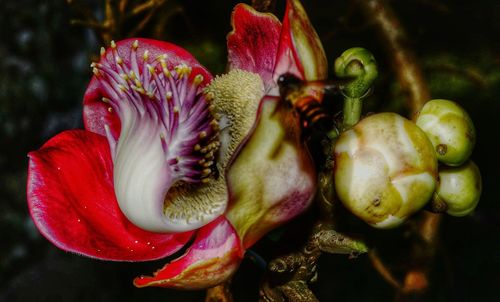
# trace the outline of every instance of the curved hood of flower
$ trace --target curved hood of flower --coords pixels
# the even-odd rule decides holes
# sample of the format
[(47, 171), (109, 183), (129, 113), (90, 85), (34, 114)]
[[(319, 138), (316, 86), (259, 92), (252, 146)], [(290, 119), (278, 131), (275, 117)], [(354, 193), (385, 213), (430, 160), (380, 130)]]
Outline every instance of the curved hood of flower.
[[(156, 232), (179, 232), (192, 230), (206, 224), (222, 214), (226, 208), (225, 184), (212, 175), (217, 172), (214, 164), (218, 145), (218, 124), (211, 112), (210, 103), (202, 92), (205, 85), (211, 78), (210, 74), (195, 61), (179, 60), (178, 47), (138, 39), (121, 41), (102, 53), (100, 62), (92, 64), (94, 75), (85, 97), (86, 125), (93, 130), (94, 126), (103, 127), (111, 149), (114, 169), (114, 188), (120, 208), (130, 221), (143, 229)], [(109, 119), (96, 124), (91, 114), (97, 101), (105, 104)], [(117, 123), (113, 119), (119, 119), (120, 128), (111, 129)], [(184, 196), (196, 190), (191, 199)], [(210, 187), (203, 184), (212, 181)]]

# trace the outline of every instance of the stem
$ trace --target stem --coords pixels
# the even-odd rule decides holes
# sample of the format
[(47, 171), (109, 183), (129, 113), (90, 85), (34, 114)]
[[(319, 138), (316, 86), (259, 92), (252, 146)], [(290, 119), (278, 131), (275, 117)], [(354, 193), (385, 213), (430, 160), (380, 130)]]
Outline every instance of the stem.
[(346, 97), (344, 101), (343, 114), (343, 130), (346, 130), (352, 128), (359, 120), (361, 116), (362, 106), (362, 102), (361, 98), (356, 98)]

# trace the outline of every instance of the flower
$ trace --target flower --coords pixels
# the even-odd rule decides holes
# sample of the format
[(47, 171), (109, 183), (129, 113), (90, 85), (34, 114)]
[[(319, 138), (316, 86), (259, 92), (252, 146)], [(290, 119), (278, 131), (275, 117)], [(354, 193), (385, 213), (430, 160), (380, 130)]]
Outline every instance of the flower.
[(142, 261), (162, 258), (177, 252), (193, 238), (185, 254), (163, 267), (151, 277), (140, 277), (133, 280), (136, 286), (158, 286), (189, 289), (207, 288), (224, 281), (237, 269), (245, 250), (268, 231), (303, 212), (311, 202), (316, 183), (313, 163), (300, 137), (300, 122), (296, 113), (279, 98), (276, 81), (280, 74), (290, 72), (303, 79), (320, 79), (326, 75), (326, 62), (322, 47), (300, 3), (290, 0), (287, 5), (283, 26), (272, 14), (262, 14), (243, 4), (237, 5), (232, 15), (233, 30), (228, 37), (230, 73), (212, 80), (210, 73), (182, 48), (168, 43), (145, 39), (130, 39), (111, 44), (110, 49), (102, 49), (100, 62), (92, 64), (94, 75), (84, 96), (84, 116), (85, 130), (69, 130), (57, 135), (44, 144), (41, 149), (30, 153), (27, 193), (30, 211), (35, 224), (44, 236), (61, 249), (99, 259), (125, 261)]

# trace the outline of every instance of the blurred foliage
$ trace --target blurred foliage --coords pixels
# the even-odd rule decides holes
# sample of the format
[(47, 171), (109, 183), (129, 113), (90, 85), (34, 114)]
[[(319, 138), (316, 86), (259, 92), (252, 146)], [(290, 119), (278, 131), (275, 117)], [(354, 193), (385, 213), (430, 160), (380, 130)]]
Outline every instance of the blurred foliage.
[[(100, 39), (90, 30), (80, 26), (70, 26), (70, 19), (81, 18), (80, 11), (62, 1), (20, 0), (2, 0), (0, 5), (0, 144), (2, 148), (0, 158), (0, 301), (128, 301), (162, 299), (181, 301), (202, 301), (203, 292), (181, 292), (159, 289), (134, 289), (130, 280), (137, 274), (148, 273), (161, 266), (166, 260), (147, 263), (108, 263), (86, 259), (61, 252), (41, 237), (30, 220), (26, 203), (25, 188), (28, 152), (38, 148), (50, 137), (62, 130), (81, 127), (81, 98), (90, 77), (89, 62), (99, 49)], [(484, 186), (483, 196), (475, 214), (465, 218), (446, 218), (441, 232), (442, 240), (434, 277), (435, 283), (428, 301), (491, 300), (499, 296), (496, 288), (500, 280), (500, 239), (500, 209), (498, 183), (500, 176), (496, 141), (498, 137), (500, 101), (500, 4), (494, 0), (463, 1), (457, 0), (407, 0), (391, 2), (411, 38), (412, 47), (420, 60), (434, 98), (447, 98), (460, 102), (469, 112), (477, 127), (478, 141), (473, 157), (482, 171)], [(229, 20), (234, 1), (167, 0), (139, 36), (160, 38), (184, 46), (216, 75), (225, 70), (225, 36), (230, 30)], [(379, 62), (380, 74), (374, 93), (367, 101), (366, 111), (405, 111), (402, 95), (390, 65), (390, 59), (371, 28), (350, 0), (329, 1), (311, 0), (304, 4), (323, 42), (330, 62), (347, 48), (361, 46), (371, 50)], [(391, 288), (373, 271), (366, 256), (350, 262), (340, 255), (321, 258), (318, 283), (314, 286), (321, 301), (340, 300), (389, 300), (392, 296)], [(261, 269), (250, 261), (245, 261), (234, 279), (236, 301), (255, 301)], [(382, 233), (357, 227), (360, 232), (367, 232), (386, 244), (389, 254), (405, 259), (404, 233), (393, 231)], [(293, 240), (285, 236), (287, 241), (264, 240), (254, 248), (266, 259), (271, 259), (271, 250), (292, 248)], [(82, 1), (98, 20), (103, 18), (103, 0)], [(288, 232), (300, 232), (300, 225), (307, 217), (292, 224)], [(278, 12), (283, 12), (283, 1), (278, 1)], [(133, 26), (136, 19), (131, 19), (128, 26)]]

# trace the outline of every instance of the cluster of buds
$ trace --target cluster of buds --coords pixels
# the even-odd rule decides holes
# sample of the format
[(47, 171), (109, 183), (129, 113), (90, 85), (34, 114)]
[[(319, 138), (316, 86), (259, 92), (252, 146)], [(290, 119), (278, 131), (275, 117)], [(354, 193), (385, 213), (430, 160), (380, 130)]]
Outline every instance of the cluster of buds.
[(432, 201), (432, 208), (440, 213), (446, 211), (451, 216), (464, 216), (470, 214), (476, 207), (480, 197), (481, 189), (481, 176), (478, 168), (469, 158), (473, 149), (476, 135), (474, 126), (467, 112), (455, 102), (440, 99), (430, 101), (423, 107), (416, 120), (417, 125), (427, 134), (435, 150), (437, 158), (441, 164), (439, 171), (438, 185)]
[(335, 157), (334, 175), (337, 194), (342, 203), (355, 215), (374, 227), (381, 228), (391, 228), (400, 225), (409, 217), (421, 209), (432, 199), (432, 209), (455, 216), (463, 216), (472, 212), (477, 204), (481, 190), (481, 178), (477, 166), (468, 159), (472, 151), (475, 140), (475, 130), (470, 118), (466, 112), (454, 102), (442, 100), (431, 100), (423, 107), (414, 123), (394, 113), (379, 113), (367, 117), (340, 135), (334, 149)]

